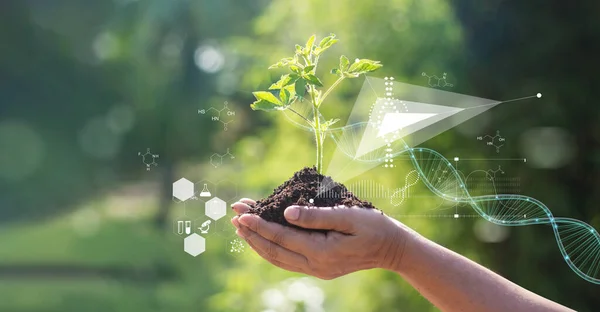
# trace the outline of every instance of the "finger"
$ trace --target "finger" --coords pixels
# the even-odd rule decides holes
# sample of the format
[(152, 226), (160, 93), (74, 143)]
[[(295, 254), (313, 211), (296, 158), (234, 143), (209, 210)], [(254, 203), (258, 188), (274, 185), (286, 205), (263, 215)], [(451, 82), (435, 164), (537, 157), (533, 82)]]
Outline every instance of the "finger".
[(239, 223), (247, 227), (254, 232), (266, 239), (286, 249), (302, 254), (310, 254), (321, 249), (320, 247), (325, 238), (324, 233), (313, 233), (285, 226), (272, 222), (268, 222), (258, 216), (250, 214), (243, 214), (238, 219)]
[(362, 208), (354, 207), (350, 208), (342, 206), (334, 208), (325, 207), (290, 206), (284, 212), (284, 216), (288, 222), (304, 228), (311, 229), (331, 230), (347, 234), (355, 234), (358, 225), (361, 221), (361, 217), (360, 213)]
[(238, 201), (241, 202), (251, 206), (254, 206), (256, 203), (257, 202), (253, 200), (248, 198), (243, 198)]
[(233, 204), (232, 203), (231, 208), (239, 215), (248, 212), (251, 208), (248, 204), (241, 202), (237, 202)]
[(235, 227), (239, 229), (240, 227), (239, 221), (238, 220), (239, 216), (234, 216), (231, 220), (231, 222)]
[[(266, 260), (270, 263), (276, 266), (288, 271), (300, 273), (307, 274), (305, 270), (276, 260), (269, 259), (262, 255), (264, 254), (264, 253), (249, 241), (246, 241), (253, 250), (260, 256)], [(240, 235), (242, 238), (244, 237)]]
[(259, 255), (273, 263), (281, 263), (299, 269), (307, 267), (308, 260), (305, 256), (286, 249), (281, 246), (276, 244), (273, 242), (266, 239), (246, 226), (241, 225), (239, 232), (244, 239), (252, 246)]

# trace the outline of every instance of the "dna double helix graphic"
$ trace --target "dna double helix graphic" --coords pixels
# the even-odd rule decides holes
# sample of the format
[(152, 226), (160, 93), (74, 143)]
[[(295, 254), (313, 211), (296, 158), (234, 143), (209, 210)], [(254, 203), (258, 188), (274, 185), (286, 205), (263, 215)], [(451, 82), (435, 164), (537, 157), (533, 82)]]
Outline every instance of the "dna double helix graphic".
[(408, 193), (411, 187), (415, 185), (419, 181), (420, 177), (418, 171), (412, 169), (405, 177), (405, 186), (397, 190), (392, 194), (390, 202), (393, 206), (398, 206), (402, 205), (408, 196)]
[[(507, 194), (479, 196), (471, 196), (458, 172), (447, 159), (434, 150), (423, 148), (408, 148), (404, 152), (408, 154), (415, 168), (419, 173), (425, 185), (435, 194), (445, 199), (461, 203), (467, 203), (480, 215), (488, 221), (498, 225), (507, 226), (520, 226), (545, 224), (550, 225), (555, 235), (556, 241), (564, 260), (573, 271), (585, 280), (595, 284), (600, 284), (600, 236), (597, 230), (585, 222), (571, 218), (555, 217), (547, 206), (541, 202), (528, 196)], [(441, 168), (447, 168), (452, 173), (441, 180), (437, 177)]]

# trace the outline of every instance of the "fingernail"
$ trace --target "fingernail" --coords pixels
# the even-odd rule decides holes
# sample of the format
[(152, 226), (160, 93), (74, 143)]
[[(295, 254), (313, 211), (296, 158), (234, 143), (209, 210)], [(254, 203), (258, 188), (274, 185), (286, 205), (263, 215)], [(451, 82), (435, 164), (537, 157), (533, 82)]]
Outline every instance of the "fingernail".
[(297, 207), (288, 207), (284, 212), (284, 217), (289, 220), (296, 220), (299, 218), (300, 212), (299, 208)]
[(237, 229), (235, 233), (241, 238), (245, 238), (245, 236), (241, 229)]

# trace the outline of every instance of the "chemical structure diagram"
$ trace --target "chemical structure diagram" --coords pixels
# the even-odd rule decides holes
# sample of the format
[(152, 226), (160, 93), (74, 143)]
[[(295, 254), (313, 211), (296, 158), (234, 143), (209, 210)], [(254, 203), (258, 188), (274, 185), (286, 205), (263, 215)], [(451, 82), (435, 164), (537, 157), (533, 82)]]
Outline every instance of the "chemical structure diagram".
[(494, 180), (496, 178), (496, 174), (498, 173), (503, 174), (505, 173), (502, 169), (500, 165), (499, 164), (498, 169), (492, 170), (493, 169), (488, 169), (486, 172), (489, 177), (490, 180)]
[(158, 154), (153, 154), (150, 152), (150, 148), (147, 148), (147, 151), (144, 153), (138, 152), (138, 156), (142, 157), (142, 161), (146, 166), (146, 171), (150, 171), (151, 170), (151, 166), (156, 166), (158, 165), (156, 161), (156, 159), (160, 157), (159, 156)]
[(447, 73), (443, 73), (442, 77), (441, 78), (436, 75), (431, 75), (433, 76), (428, 75), (424, 72), (422, 72), (422, 76), (427, 77), (429, 86), (434, 87), (442, 88), (447, 87), (453, 87), (453, 84), (448, 83), (446, 79), (447, 77)]
[(233, 253), (241, 253), (244, 251), (245, 247), (242, 242), (241, 240), (236, 238), (230, 242), (230, 252)]
[[(218, 109), (213, 107), (209, 107), (208, 109), (204, 109), (198, 110), (198, 114), (204, 115), (210, 113), (214, 114), (211, 118), (212, 121), (217, 122), (221, 122), (224, 128), (224, 132), (228, 130), (228, 124), (232, 122), (234, 116), (237, 114), (227, 106), (230, 104), (226, 101), (225, 101), (222, 108)], [(227, 121), (223, 120), (223, 117), (229, 117)]]
[(500, 135), (500, 131), (498, 129), (495, 136), (488, 135), (482, 136), (478, 136), (477, 139), (478, 141), (482, 141), (486, 140), (488, 146), (492, 146), (496, 148), (497, 153), (501, 152), (500, 151), (500, 148), (503, 146), (506, 139)]
[(235, 158), (233, 154), (231, 154), (229, 149), (226, 150), (228, 151), (224, 154), (222, 154), (214, 153), (210, 158), (210, 163), (216, 168), (217, 168), (223, 164), (223, 158), (229, 156), (231, 160)]

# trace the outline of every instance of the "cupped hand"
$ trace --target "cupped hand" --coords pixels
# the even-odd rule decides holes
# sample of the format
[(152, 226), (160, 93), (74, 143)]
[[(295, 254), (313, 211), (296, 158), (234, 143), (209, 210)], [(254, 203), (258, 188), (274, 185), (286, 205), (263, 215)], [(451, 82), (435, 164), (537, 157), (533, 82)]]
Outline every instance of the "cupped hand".
[(306, 231), (266, 221), (256, 215), (246, 213), (255, 202), (249, 199), (243, 199), (231, 206), (239, 214), (232, 219), (232, 224), (237, 228), (236, 233), (245, 240), (258, 254), (271, 263), (286, 270), (308, 274), (323, 279), (332, 279), (356, 271), (374, 268), (381, 268), (395, 270), (400, 264), (406, 240), (405, 227), (400, 223), (377, 210), (354, 207), (319, 207), (291, 206), (285, 210), (284, 215), (288, 222), (306, 229), (329, 230), (325, 232)]

